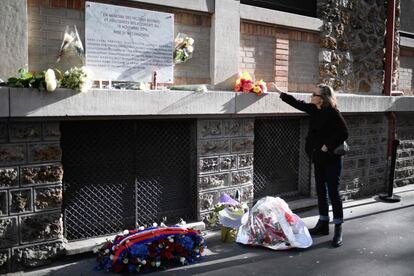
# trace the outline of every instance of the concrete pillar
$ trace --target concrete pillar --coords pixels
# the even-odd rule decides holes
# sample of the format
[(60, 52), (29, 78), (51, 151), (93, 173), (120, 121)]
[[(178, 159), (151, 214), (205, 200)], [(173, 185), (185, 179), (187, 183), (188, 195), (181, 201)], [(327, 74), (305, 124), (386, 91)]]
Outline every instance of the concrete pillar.
[(215, 0), (215, 10), (212, 18), (211, 35), (211, 59), (210, 73), (212, 85), (214, 85), (216, 89), (233, 90), (234, 83), (238, 74), (239, 66), (240, 28), (240, 1), (236, 0)]
[(0, 58), (1, 62), (0, 71), (0, 79), (5, 81), (10, 77), (15, 76), (18, 69), (21, 68), (28, 68), (28, 25), (27, 4), (27, 0), (2, 0), (0, 4), (0, 32), (1, 36), (0, 43)]

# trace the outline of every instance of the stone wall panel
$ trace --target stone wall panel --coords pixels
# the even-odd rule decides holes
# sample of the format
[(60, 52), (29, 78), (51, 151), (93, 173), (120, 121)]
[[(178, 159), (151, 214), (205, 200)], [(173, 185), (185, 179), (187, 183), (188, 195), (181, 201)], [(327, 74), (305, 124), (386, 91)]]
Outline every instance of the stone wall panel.
[(10, 205), (9, 209), (11, 214), (23, 213), (35, 211), (33, 210), (32, 201), (32, 189), (28, 188), (30, 189), (11, 190), (9, 195), (10, 199)]
[(52, 140), (59, 140), (60, 138), (61, 133), (60, 132), (60, 124), (57, 122), (53, 123), (44, 123), (42, 124), (43, 132), (43, 140), (47, 141)]
[(34, 202), (35, 211), (43, 211), (52, 209), (61, 208), (62, 204), (63, 195), (62, 191), (62, 187), (58, 186), (59, 187), (53, 186), (52, 187), (36, 188), (34, 189), (35, 195), (35, 204)]
[(253, 171), (252, 170), (248, 170), (244, 171), (232, 172), (232, 180), (231, 184), (234, 185), (239, 185), (248, 184), (246, 183), (252, 184), (253, 182)]
[(63, 232), (61, 214), (59, 211), (54, 213), (42, 214), (29, 215), (25, 215), (20, 217), (20, 231), (21, 243), (31, 243), (36, 242), (56, 239), (60, 238)]
[(252, 167), (253, 165), (253, 154), (240, 154), (238, 157), (238, 168), (242, 169)]
[(223, 120), (223, 132), (225, 137), (237, 137), (242, 136), (243, 126), (243, 121), (239, 120)]
[(229, 185), (229, 179), (230, 177), (228, 173), (224, 173), (226, 174), (216, 174), (203, 176), (198, 178), (199, 186), (200, 190), (205, 190), (221, 188)]
[(49, 165), (29, 166), (21, 167), (21, 181), (22, 185), (34, 185), (53, 184), (62, 183), (63, 175), (63, 168), (61, 164), (51, 164)]
[(203, 158), (199, 160), (199, 173), (205, 173), (218, 172), (220, 168), (219, 163), (219, 158), (217, 157), (214, 157), (210, 158)]
[(232, 139), (231, 144), (232, 149), (232, 153), (240, 153), (253, 152), (254, 148), (254, 139), (252, 138), (243, 138), (239, 139)]
[(220, 157), (220, 169), (221, 171), (225, 171), (237, 169), (237, 155), (232, 155), (228, 156), (224, 156)]
[(210, 155), (225, 154), (229, 154), (230, 152), (230, 144), (229, 140), (225, 139), (226, 140), (223, 139), (219, 140), (211, 140), (201, 141), (199, 145), (199, 151), (201, 155), (206, 155), (204, 156)]
[(19, 241), (18, 236), (18, 218), (16, 217), (9, 217), (7, 218), (1, 218), (0, 221), (0, 248), (5, 248), (13, 246), (18, 244)]
[(19, 184), (18, 172), (18, 168), (17, 167), (13, 167), (11, 168), (0, 168), (0, 189), (8, 188), (18, 186)]
[(48, 264), (56, 258), (64, 254), (64, 247), (63, 242), (59, 241), (54, 242), (28, 246), (20, 247), (12, 249), (13, 259), (13, 264), (14, 268), (18, 270), (36, 267), (42, 265)]
[(9, 270), (10, 272), (10, 264), (11, 258), (10, 249), (6, 249), (4, 250), (0, 250), (0, 274), (6, 274)]
[(0, 144), (0, 166), (4, 166), (18, 164), (22, 164), (26, 162), (26, 145), (22, 144)]
[(29, 157), (28, 159), (30, 163), (50, 162), (59, 161), (61, 160), (61, 149), (59, 143), (44, 143), (40, 144), (30, 144), (28, 147), (28, 153)]
[(8, 214), (8, 196), (8, 192), (6, 191), (0, 191), (0, 216), (7, 216)]
[(202, 120), (198, 125), (198, 137), (201, 139), (211, 138), (220, 137), (222, 136), (222, 122), (219, 120)]
[(10, 141), (13, 142), (19, 142), (40, 141), (41, 139), (41, 124), (39, 123), (11, 123), (9, 129)]
[(8, 140), (8, 135), (7, 124), (4, 122), (0, 122), (0, 142), (7, 142)]

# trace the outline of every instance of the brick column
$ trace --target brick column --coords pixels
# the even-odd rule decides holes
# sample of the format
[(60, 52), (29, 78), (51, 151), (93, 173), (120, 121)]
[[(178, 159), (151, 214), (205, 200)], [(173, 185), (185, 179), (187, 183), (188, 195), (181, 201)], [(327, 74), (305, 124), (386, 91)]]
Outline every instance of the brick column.
[(277, 33), (275, 41), (275, 55), (274, 53), (275, 60), (274, 65), (275, 63), (274, 74), (274, 80), (278, 87), (280, 87), (283, 91), (287, 91), (288, 87), (288, 81), (289, 47), (289, 33)]

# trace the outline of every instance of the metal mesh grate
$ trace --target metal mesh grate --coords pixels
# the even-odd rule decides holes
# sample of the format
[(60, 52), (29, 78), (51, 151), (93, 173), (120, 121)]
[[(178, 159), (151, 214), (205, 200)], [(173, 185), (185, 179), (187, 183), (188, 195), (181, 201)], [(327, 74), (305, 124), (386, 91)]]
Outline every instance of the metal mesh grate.
[(153, 121), (142, 121), (137, 124), (137, 149), (136, 153), (137, 165), (136, 174), (137, 222), (139, 225), (150, 224), (155, 221), (159, 221), (165, 215), (172, 223), (180, 218), (190, 220), (195, 218), (195, 197), (196, 187), (191, 185), (196, 177), (195, 173), (194, 162), (196, 153), (194, 132), (195, 126), (194, 122), (186, 120), (162, 121), (158, 121), (155, 125)]
[[(254, 167), (254, 195), (256, 200), (264, 196), (294, 196), (299, 194), (299, 185), (301, 181), (308, 179), (307, 175), (308, 171), (306, 165), (303, 171), (299, 168), (304, 166), (303, 162), (309, 163), (302, 149), (304, 141), (300, 134), (300, 119), (292, 118), (285, 118), (281, 119), (277, 118), (260, 118), (255, 120)], [(299, 174), (305, 174), (305, 177)]]
[(62, 136), (61, 143), (63, 155), (62, 160), (64, 171), (64, 213), (65, 235), (68, 240), (79, 239), (113, 233), (134, 225), (135, 213), (133, 175), (133, 132), (129, 122), (101, 121), (99, 122), (64, 122), (61, 126)]
[(187, 120), (161, 121), (151, 121), (105, 121), (83, 122), (65, 122), (61, 124), (62, 138), (61, 144), (63, 152), (62, 161), (64, 169), (64, 214), (65, 236), (68, 240), (74, 240), (111, 234), (121, 230), (134, 228), (136, 224), (149, 224), (164, 216), (170, 218), (181, 217), (192, 220), (195, 216), (195, 205), (191, 200), (195, 199), (194, 193), (196, 189), (191, 184), (196, 182), (193, 174), (195, 170), (190, 168), (195, 150), (192, 150), (194, 136), (193, 123)]

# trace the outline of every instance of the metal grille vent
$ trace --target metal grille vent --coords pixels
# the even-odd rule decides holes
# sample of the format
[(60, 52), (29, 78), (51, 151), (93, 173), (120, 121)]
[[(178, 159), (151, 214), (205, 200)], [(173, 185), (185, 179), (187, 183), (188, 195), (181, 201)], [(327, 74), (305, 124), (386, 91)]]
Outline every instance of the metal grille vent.
[(196, 188), (193, 181), (196, 177), (194, 163), (196, 151), (195, 146), (195, 124), (191, 121), (162, 121), (155, 123), (147, 120), (138, 123), (136, 160), (137, 166), (136, 172), (137, 222), (139, 225), (150, 224), (155, 221), (158, 221), (165, 216), (173, 222), (179, 218), (188, 219), (194, 219), (196, 214), (195, 211), (196, 205), (195, 198)]
[(151, 121), (104, 121), (82, 122), (65, 122), (61, 124), (62, 139), (61, 144), (63, 153), (62, 160), (64, 171), (64, 217), (65, 237), (69, 240), (74, 240), (106, 235), (115, 233), (121, 230), (134, 228), (138, 224), (151, 224), (165, 215), (170, 219), (174, 216), (179, 216), (190, 220), (195, 218), (195, 204), (190, 200), (195, 198), (192, 184), (196, 182), (190, 168), (192, 155), (196, 153), (192, 148), (194, 138), (191, 134), (194, 123), (187, 120), (161, 121)]
[(300, 170), (301, 162), (308, 162), (301, 147), (303, 143), (300, 133), (300, 119), (290, 118), (285, 118), (281, 119), (277, 118), (258, 118), (255, 122), (254, 164), (254, 194), (256, 199), (266, 196), (282, 196), (286, 197), (299, 195), (299, 184), (301, 179), (307, 179), (307, 175), (303, 176), (298, 173), (307, 174), (307, 170)]

